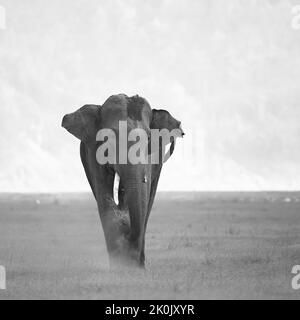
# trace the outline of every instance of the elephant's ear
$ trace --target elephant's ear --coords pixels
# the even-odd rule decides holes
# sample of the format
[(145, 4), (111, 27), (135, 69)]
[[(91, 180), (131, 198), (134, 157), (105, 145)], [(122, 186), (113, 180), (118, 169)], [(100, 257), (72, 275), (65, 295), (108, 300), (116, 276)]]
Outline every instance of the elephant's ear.
[(78, 110), (72, 113), (65, 115), (62, 121), (62, 126), (69, 132), (77, 138), (83, 142), (87, 143), (96, 142), (96, 136), (100, 126), (100, 106), (94, 105), (86, 105)]
[[(171, 145), (169, 150), (164, 156), (163, 162), (166, 162), (174, 152), (175, 146), (176, 138), (185, 136), (181, 126), (181, 122), (175, 119), (168, 111), (164, 110), (160, 110), (152, 109), (152, 120), (150, 125), (150, 129), (158, 129), (160, 132), (160, 136), (162, 137), (161, 141), (169, 141)], [(166, 144), (160, 143), (160, 153), (165, 150)], [(149, 151), (152, 153), (154, 150)]]

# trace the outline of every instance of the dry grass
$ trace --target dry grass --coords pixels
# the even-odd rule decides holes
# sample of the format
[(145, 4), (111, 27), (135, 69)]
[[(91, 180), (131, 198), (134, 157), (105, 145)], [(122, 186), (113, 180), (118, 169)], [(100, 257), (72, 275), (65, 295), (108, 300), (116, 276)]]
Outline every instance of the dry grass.
[[(147, 271), (126, 269), (121, 272), (109, 271), (103, 235), (94, 200), (89, 195), (46, 195), (42, 196), (0, 195), (0, 265), (5, 265), (7, 272), (7, 291), (0, 291), (0, 299), (196, 299), (242, 299), (246, 298), (255, 299), (269, 298), (300, 299), (300, 291), (291, 290), (291, 269), (294, 264), (300, 264), (300, 227), (299, 223), (300, 205), (298, 194), (265, 193), (261, 194), (217, 193), (202, 194), (159, 194), (150, 219), (147, 236)], [(285, 201), (288, 197), (292, 201)]]

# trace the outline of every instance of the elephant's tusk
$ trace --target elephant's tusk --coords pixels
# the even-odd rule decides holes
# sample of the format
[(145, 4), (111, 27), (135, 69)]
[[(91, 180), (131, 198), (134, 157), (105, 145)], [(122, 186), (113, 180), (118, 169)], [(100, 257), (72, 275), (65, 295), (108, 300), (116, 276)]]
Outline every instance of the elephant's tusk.
[(119, 193), (119, 189), (120, 177), (118, 173), (116, 171), (114, 179), (113, 193), (114, 201), (117, 204), (115, 205), (119, 205), (119, 196), (118, 198)]

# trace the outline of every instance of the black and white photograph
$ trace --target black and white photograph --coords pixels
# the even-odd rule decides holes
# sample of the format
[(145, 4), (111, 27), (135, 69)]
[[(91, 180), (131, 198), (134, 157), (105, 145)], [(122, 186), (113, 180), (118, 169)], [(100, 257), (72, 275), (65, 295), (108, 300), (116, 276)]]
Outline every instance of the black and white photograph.
[[(114, 316), (127, 319), (151, 315), (165, 317), (188, 316), (201, 319), (192, 301), (205, 300), (300, 300), (300, 0), (0, 0), (0, 300), (106, 300), (107, 306), (99, 314), (109, 319)], [(138, 307), (138, 301), (150, 301), (147, 308)], [(130, 307), (129, 301), (136, 301), (136, 307)]]

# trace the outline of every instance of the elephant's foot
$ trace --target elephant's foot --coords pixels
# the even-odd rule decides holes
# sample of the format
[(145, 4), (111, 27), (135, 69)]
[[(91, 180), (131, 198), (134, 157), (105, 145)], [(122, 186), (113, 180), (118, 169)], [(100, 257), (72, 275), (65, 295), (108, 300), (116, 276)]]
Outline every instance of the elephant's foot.
[(124, 244), (122, 249), (114, 252), (109, 253), (110, 266), (112, 270), (118, 270), (126, 268), (142, 268), (142, 270), (145, 266), (144, 259), (141, 258), (141, 254), (138, 251), (131, 248), (128, 242), (127, 243), (125, 248)]
[(117, 207), (112, 205), (111, 207), (112, 211), (111, 214), (106, 216), (105, 224), (105, 228), (107, 236), (107, 246), (109, 255), (110, 265), (111, 269), (122, 269), (125, 267), (130, 267), (128, 268), (137, 267), (144, 268), (144, 255), (136, 242), (131, 240), (131, 232), (130, 219), (128, 210), (121, 210)]
[(133, 269), (137, 268), (140, 269), (144, 269), (145, 267), (145, 265), (140, 263), (140, 261), (138, 261), (129, 257), (119, 256), (113, 256), (115, 257), (110, 257), (110, 269), (113, 270), (119, 270), (121, 271), (125, 269)]

